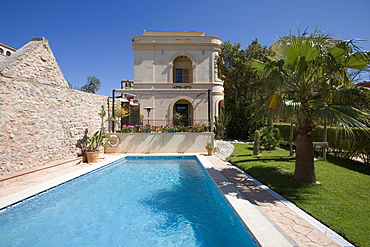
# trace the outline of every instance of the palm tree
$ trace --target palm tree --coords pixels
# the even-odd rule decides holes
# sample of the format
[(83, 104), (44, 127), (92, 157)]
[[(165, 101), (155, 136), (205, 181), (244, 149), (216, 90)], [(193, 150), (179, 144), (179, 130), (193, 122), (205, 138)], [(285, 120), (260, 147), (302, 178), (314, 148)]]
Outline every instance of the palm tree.
[[(298, 36), (291, 36), (282, 38), (272, 47), (276, 54), (266, 63), (256, 60), (252, 61), (252, 66), (268, 78), (268, 100), (266, 104), (269, 109), (279, 110), (279, 113), (283, 114), (296, 122), (296, 131), (297, 135), (296, 146), (296, 161), (294, 175), (294, 179), (300, 182), (316, 183), (316, 176), (314, 166), (314, 154), (312, 134), (316, 121), (326, 121), (339, 124), (351, 134), (351, 126), (366, 128), (366, 124), (369, 119), (368, 111), (369, 102), (360, 89), (354, 87), (348, 69), (361, 70), (368, 68), (369, 64), (369, 53), (361, 51), (350, 41), (331, 40), (328, 35), (322, 34), (319, 29), (309, 36), (301, 35), (298, 31)], [(355, 99), (352, 95), (357, 95)]]

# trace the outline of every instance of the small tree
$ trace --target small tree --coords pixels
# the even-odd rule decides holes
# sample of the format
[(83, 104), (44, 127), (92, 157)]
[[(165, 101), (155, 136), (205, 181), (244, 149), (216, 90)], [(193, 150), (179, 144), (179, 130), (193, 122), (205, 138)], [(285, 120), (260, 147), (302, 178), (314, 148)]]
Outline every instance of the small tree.
[(116, 106), (114, 108), (114, 117), (119, 119), (121, 118), (128, 117), (130, 114), (129, 110), (126, 107)]
[(114, 108), (114, 118), (112, 117), (111, 116), (108, 120), (115, 122), (111, 124), (117, 123), (116, 124), (120, 127), (118, 128), (122, 129), (122, 124), (123, 124), (121, 119), (130, 115), (130, 113), (128, 109), (124, 107), (117, 105), (115, 105)]
[(259, 44), (258, 39), (255, 39), (243, 50), (240, 43), (233, 44), (229, 41), (224, 42), (221, 46), (221, 51), (217, 58), (217, 69), (220, 77), (224, 82), (224, 95), (225, 93), (224, 103), (226, 111), (230, 113), (232, 118), (227, 126), (227, 136), (230, 138), (246, 139), (250, 133), (248, 132), (252, 129), (256, 129), (260, 127), (260, 125), (256, 126), (250, 121), (259, 117), (247, 111), (247, 107), (256, 99), (262, 98), (259, 93), (251, 89), (255, 88), (255, 84), (260, 82), (263, 77), (258, 74), (249, 63), (253, 59), (257, 59), (263, 61), (267, 61), (267, 55), (271, 55), (271, 52), (266, 47)]
[(87, 83), (81, 87), (81, 91), (83, 91), (91, 93), (96, 93), (100, 88), (101, 84), (100, 79), (99, 79), (94, 76), (90, 76), (86, 79), (88, 79)]
[(221, 107), (220, 110), (220, 114), (219, 116), (215, 116), (215, 127), (216, 137), (218, 137), (222, 139), (222, 141), (225, 137), (225, 133), (227, 124), (231, 121), (231, 113), (225, 111), (224, 107)]
[(181, 121), (182, 121), (183, 117), (181, 113), (175, 112), (173, 119), (173, 124), (176, 125), (180, 125)]

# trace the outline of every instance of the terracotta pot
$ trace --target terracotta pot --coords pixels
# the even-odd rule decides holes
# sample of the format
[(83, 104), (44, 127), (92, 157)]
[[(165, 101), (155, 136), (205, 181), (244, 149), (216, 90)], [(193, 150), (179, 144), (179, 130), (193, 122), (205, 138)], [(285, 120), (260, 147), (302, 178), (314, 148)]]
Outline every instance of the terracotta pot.
[(208, 156), (212, 156), (213, 154), (213, 150), (207, 150), (208, 154)]
[(97, 163), (98, 161), (98, 157), (100, 153), (101, 152), (97, 151), (95, 152), (86, 152), (87, 159), (88, 163)]

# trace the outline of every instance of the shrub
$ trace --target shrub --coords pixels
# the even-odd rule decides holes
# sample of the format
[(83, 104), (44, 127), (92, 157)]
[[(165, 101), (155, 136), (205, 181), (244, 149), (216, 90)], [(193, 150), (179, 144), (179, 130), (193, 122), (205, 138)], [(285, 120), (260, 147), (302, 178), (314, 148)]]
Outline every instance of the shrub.
[[(370, 135), (363, 130), (355, 127), (351, 128), (354, 133), (353, 135), (346, 134), (344, 130), (338, 129), (336, 127), (328, 126), (327, 128), (327, 132), (328, 148), (335, 156), (344, 158), (351, 159), (355, 157), (360, 157), (366, 164), (370, 164)], [(289, 142), (290, 138), (290, 131), (291, 125), (286, 123), (275, 123), (274, 126), (280, 130), (281, 136), (285, 142)], [(320, 142), (324, 141), (324, 135), (325, 131), (324, 126), (317, 126), (313, 132), (313, 141)], [(296, 134), (293, 130), (293, 140), (296, 140)]]
[(279, 145), (281, 141), (281, 138), (279, 129), (272, 126), (265, 126), (260, 129), (261, 133), (261, 145), (267, 150), (275, 150)]

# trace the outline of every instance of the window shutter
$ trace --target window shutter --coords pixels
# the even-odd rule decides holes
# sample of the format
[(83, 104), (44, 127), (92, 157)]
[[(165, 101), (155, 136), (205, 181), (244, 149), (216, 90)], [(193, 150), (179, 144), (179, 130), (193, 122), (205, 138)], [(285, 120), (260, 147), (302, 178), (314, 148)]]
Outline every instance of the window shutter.
[(189, 69), (183, 69), (183, 82), (185, 83), (189, 83)]

